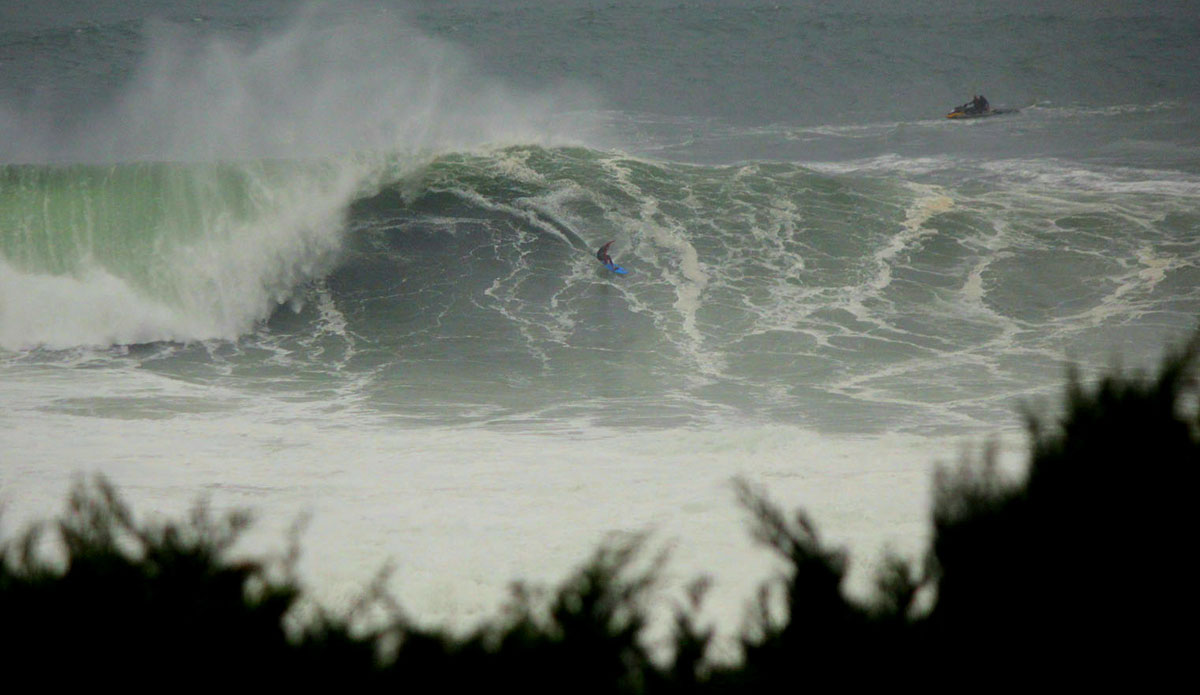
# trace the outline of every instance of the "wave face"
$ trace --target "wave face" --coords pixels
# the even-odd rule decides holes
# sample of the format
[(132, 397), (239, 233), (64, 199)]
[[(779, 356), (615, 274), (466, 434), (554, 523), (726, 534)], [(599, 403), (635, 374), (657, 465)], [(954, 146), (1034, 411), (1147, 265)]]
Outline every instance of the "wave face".
[[(1068, 170), (1052, 161), (1026, 160), (984, 165), (962, 180), (913, 179), (906, 164), (885, 160), (815, 167), (784, 163), (707, 166), (655, 161), (593, 149), (516, 146), (486, 152), (445, 154), (373, 188), (343, 209), (343, 190), (320, 180), (341, 168), (308, 165), (10, 168), (9, 176), (62, 202), (40, 208), (35, 195), (22, 210), (52, 209), (75, 234), (68, 239), (20, 235), (17, 248), (5, 247), (9, 278), (26, 284), (26, 306), (8, 299), (5, 338), (10, 347), (199, 340), (139, 348), (125, 357), (157, 370), (270, 393), (297, 389), (320, 401), (335, 392), (380, 415), (416, 422), (480, 422), (542, 426), (575, 422), (659, 426), (729, 418), (803, 423), (838, 431), (958, 426), (970, 429), (1010, 417), (1013, 401), (1058, 380), (1064, 349), (1103, 361), (1113, 344), (1140, 344), (1186, 328), (1200, 299), (1200, 245), (1194, 236), (1200, 187), (1196, 178), (1146, 179), (1155, 172)], [(596, 264), (592, 249), (609, 239), (630, 276), (615, 277)], [(326, 200), (302, 199), (311, 190), (329, 190)], [(155, 230), (131, 238), (124, 228)]]
[[(593, 150), (514, 147), (487, 154), (447, 156), (355, 206), (345, 261), (311, 296), (307, 310), (277, 314), (271, 328), (306, 336), (329, 331), (331, 312), (344, 318), (340, 368), (372, 373), (370, 392), (377, 406), (402, 414), (562, 423), (573, 414), (625, 424), (661, 424), (739, 417), (803, 423), (840, 431), (944, 425), (981, 426), (1009, 416), (1014, 400), (1058, 379), (1064, 350), (1106, 361), (1114, 344), (1138, 344), (1188, 328), (1200, 299), (1200, 244), (1195, 235), (1200, 179), (1150, 172), (1065, 170), (1059, 162), (1032, 160), (985, 166), (969, 178), (916, 180), (879, 162), (823, 170), (782, 162), (707, 167), (659, 162)], [(632, 273), (617, 279), (594, 262), (593, 248), (612, 238), (616, 259)]]

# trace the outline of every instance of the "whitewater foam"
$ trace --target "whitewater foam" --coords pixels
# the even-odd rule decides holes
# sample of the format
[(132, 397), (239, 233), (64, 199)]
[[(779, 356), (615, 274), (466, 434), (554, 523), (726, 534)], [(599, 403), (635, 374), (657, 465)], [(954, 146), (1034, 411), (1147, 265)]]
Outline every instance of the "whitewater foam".
[(63, 276), (25, 273), (9, 265), (0, 257), (0, 348), (16, 352), (41, 346), (56, 350), (82, 346), (106, 346), (114, 344), (148, 342), (172, 335), (187, 336), (212, 334), (215, 327), (197, 323), (170, 307), (140, 294), (121, 279), (99, 268), (90, 268), (78, 275)]
[[(779, 570), (778, 560), (751, 542), (745, 512), (737, 507), (730, 483), (736, 475), (761, 485), (785, 508), (806, 507), (827, 542), (852, 549), (851, 591), (866, 594), (881, 551), (888, 548), (915, 563), (928, 540), (929, 483), (933, 464), (955, 457), (958, 451), (917, 436), (824, 437), (792, 427), (725, 428), (707, 432), (684, 429), (637, 433), (583, 427), (575, 433), (509, 433), (473, 428), (384, 429), (357, 414), (268, 398), (226, 400), (226, 409), (153, 417), (150, 406), (94, 427), (96, 410), (44, 409), (47, 379), (13, 379), (0, 420), (0, 446), (26, 454), (0, 469), (6, 505), (5, 523), (16, 527), (58, 508), (79, 470), (102, 472), (121, 488), (142, 516), (180, 515), (202, 493), (216, 510), (250, 508), (261, 520), (242, 549), (247, 552), (280, 551), (286, 530), (300, 513), (313, 515), (301, 541), (301, 578), (325, 606), (345, 607), (387, 562), (395, 568), (388, 586), (416, 619), (462, 629), (496, 613), (511, 580), (556, 583), (611, 534), (651, 531), (651, 547), (672, 549), (662, 588), (666, 596), (681, 597), (686, 584), (704, 573), (715, 579), (704, 613), (726, 639), (739, 628), (758, 586)], [(184, 384), (144, 374), (96, 370), (77, 379), (76, 392), (143, 399), (209, 400), (218, 395), (209, 387)], [(667, 599), (655, 607), (655, 632), (669, 627)], [(61, 442), (52, 451), (37, 445), (52, 439)]]

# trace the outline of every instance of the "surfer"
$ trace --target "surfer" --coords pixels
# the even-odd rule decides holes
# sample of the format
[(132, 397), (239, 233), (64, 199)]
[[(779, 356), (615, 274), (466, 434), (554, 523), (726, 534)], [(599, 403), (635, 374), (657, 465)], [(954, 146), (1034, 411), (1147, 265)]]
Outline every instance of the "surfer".
[(610, 241), (600, 246), (596, 253), (597, 258), (603, 265), (615, 265), (611, 257), (608, 252), (608, 249), (615, 241)]
[(609, 247), (615, 242), (609, 241), (597, 249), (596, 258), (609, 270), (619, 275), (625, 275), (629, 272), (615, 263), (608, 252)]

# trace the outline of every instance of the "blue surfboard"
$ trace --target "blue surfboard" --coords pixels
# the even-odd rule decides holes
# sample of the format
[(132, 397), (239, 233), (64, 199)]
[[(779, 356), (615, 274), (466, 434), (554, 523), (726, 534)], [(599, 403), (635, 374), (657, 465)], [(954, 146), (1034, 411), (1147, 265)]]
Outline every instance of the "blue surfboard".
[(628, 271), (622, 267), (618, 266), (614, 262), (610, 262), (602, 264), (606, 268), (614, 272), (614, 273), (623, 275), (628, 273)]

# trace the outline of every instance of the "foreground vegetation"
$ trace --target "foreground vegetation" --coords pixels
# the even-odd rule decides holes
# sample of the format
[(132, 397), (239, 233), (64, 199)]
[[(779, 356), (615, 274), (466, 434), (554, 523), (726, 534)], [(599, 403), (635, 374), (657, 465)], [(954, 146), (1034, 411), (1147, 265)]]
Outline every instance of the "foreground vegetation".
[[(417, 626), (380, 589), (369, 590), (358, 613), (338, 617), (306, 606), (293, 571), (296, 550), (281, 559), (232, 560), (231, 548), (248, 522), (243, 514), (216, 518), (201, 506), (186, 521), (139, 525), (111, 486), (102, 480), (75, 486), (64, 517), (3, 543), (0, 567), (0, 665), (46, 682), (107, 681), (137, 690), (204, 686), (263, 687), (327, 686), (433, 692), (501, 691), (575, 693), (759, 692), (836, 684), (848, 688), (903, 684), (937, 690), (980, 690), (1135, 677), (1143, 690), (1184, 675), (1196, 626), (1193, 505), (1200, 441), (1195, 370), (1200, 339), (1166, 359), (1155, 377), (1112, 375), (1090, 388), (1071, 376), (1061, 418), (1050, 426), (1031, 416), (1029, 470), (1020, 480), (1005, 479), (988, 456), (938, 476), (933, 507), (934, 540), (921, 569), (893, 558), (877, 578), (877, 592), (866, 601), (844, 595), (845, 553), (824, 546), (803, 512), (789, 516), (746, 483), (738, 484), (740, 501), (752, 513), (752, 534), (788, 563), (783, 579), (763, 586), (756, 622), (743, 632), (741, 660), (722, 664), (711, 659), (712, 632), (697, 622), (705, 584), (695, 584), (691, 604), (675, 612), (672, 656), (668, 664), (653, 660), (643, 639), (656, 571), (638, 569), (639, 542), (605, 547), (557, 589), (543, 594), (518, 586), (499, 616), (468, 636)], [(372, 629), (354, 628), (365, 611), (386, 617)]]

